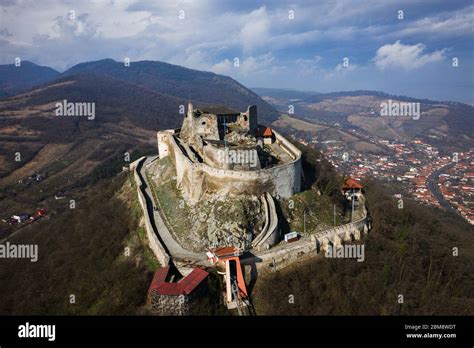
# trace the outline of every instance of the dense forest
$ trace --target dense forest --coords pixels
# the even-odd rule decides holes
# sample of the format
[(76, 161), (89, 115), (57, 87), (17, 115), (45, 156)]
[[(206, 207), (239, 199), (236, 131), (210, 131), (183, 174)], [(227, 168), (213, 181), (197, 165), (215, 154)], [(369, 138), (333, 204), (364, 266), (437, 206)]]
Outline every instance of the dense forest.
[[(67, 209), (45, 221), (41, 221), (24, 228), (18, 235), (11, 238), (10, 242), (18, 244), (38, 244), (39, 262), (31, 262), (27, 259), (5, 259), (0, 264), (0, 298), (0, 314), (132, 314), (141, 313), (146, 298), (145, 294), (157, 263), (152, 254), (147, 248), (144, 233), (139, 233), (138, 221), (141, 214), (131, 180), (124, 173), (112, 179), (105, 180), (85, 190), (77, 200), (75, 209)], [(125, 256), (125, 247), (130, 247), (130, 256)], [(74, 295), (74, 303), (71, 303), (71, 295)]]

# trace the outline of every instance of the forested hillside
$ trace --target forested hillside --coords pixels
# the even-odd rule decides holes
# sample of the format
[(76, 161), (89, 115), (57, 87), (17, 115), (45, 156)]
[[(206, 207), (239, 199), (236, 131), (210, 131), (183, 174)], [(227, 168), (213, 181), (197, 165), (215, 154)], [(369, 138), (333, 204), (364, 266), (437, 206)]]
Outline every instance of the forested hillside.
[[(389, 187), (373, 181), (364, 183), (373, 229), (361, 243), (365, 243), (365, 261), (360, 263), (353, 259), (327, 259), (321, 255), (259, 278), (253, 295), (259, 314), (278, 315), (447, 315), (471, 314), (474, 310), (474, 263), (471, 256), (474, 251), (474, 228), (458, 216), (436, 208), (430, 208), (409, 200), (405, 200), (403, 209), (399, 209)], [(315, 173), (320, 171), (318, 162), (312, 161)], [(403, 304), (398, 303), (399, 295), (403, 295)], [(289, 301), (289, 295), (294, 295), (294, 304)], [(453, 256), (454, 248), (458, 248), (458, 256)]]

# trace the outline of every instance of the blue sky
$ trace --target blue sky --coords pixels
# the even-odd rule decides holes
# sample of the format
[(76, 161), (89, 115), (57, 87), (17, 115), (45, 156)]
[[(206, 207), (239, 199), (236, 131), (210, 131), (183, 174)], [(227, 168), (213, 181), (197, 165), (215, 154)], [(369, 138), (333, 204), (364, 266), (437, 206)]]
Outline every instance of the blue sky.
[[(0, 64), (10, 64), (17, 57), (62, 71), (80, 62), (109, 58), (121, 61), (128, 56), (131, 61), (146, 60), (158, 60), (193, 68), (229, 75), (248, 87), (290, 88), (323, 92), (361, 89), (380, 90), (390, 93), (441, 100), (455, 100), (474, 104), (474, 5), (473, 1), (390, 1), (252, 1), (131, 1), (85, 0), (81, 1), (55, 0), (32, 1), (0, 0)], [(458, 67), (453, 67), (453, 57), (458, 59)], [(399, 19), (399, 11), (403, 11), (403, 19)], [(237, 57), (239, 62), (237, 67), (234, 63)]]

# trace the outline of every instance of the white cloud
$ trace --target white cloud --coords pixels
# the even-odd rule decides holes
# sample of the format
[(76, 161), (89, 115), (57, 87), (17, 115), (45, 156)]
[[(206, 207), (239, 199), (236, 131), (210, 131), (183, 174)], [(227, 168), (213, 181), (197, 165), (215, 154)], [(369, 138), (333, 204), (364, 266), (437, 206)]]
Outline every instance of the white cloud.
[(399, 40), (392, 44), (387, 44), (379, 48), (373, 60), (379, 69), (393, 68), (401, 68), (407, 70), (412, 70), (433, 62), (441, 61), (445, 56), (446, 49), (439, 50), (429, 53), (424, 54), (426, 46), (420, 43), (413, 45), (408, 45), (402, 44)]
[(295, 71), (299, 71), (302, 72), (303, 76), (318, 74), (321, 70), (319, 64), (322, 60), (323, 59), (320, 55), (315, 55), (315, 56), (308, 58), (300, 58), (295, 61)]
[(241, 65), (242, 73), (246, 75), (263, 71), (267, 71), (271, 68), (273, 63), (275, 59), (272, 54), (269, 53), (255, 57), (251, 56), (243, 60)]
[(434, 16), (420, 19), (408, 24), (404, 29), (397, 33), (399, 35), (429, 34), (439, 36), (451, 36), (472, 35), (474, 32), (474, 28), (473, 24), (474, 20), (474, 4), (465, 8), (459, 10), (442, 13)]
[(244, 16), (240, 19), (241, 25), (239, 36), (241, 44), (245, 52), (250, 52), (254, 48), (260, 46), (267, 41), (269, 37), (269, 33), (270, 21), (265, 7), (262, 7)]
[[(237, 76), (247, 76), (255, 74), (269, 74), (274, 73), (284, 68), (275, 63), (275, 57), (271, 53), (267, 53), (256, 56), (250, 56), (243, 58), (236, 57), (231, 60), (227, 59), (227, 58), (211, 66), (209, 70), (216, 73)], [(234, 66), (234, 59), (238, 58), (238, 66)]]
[(230, 74), (233, 67), (233, 63), (228, 59), (225, 59), (220, 62), (213, 65), (210, 69), (213, 72), (219, 74), (226, 74), (226, 75)]
[(324, 79), (327, 80), (335, 79), (339, 79), (343, 78), (347, 76), (352, 72), (353, 72), (360, 69), (359, 65), (357, 65), (349, 61), (349, 65), (346, 66), (342, 63), (337, 64), (334, 69), (330, 70), (322, 70), (321, 73)]
[(334, 69), (334, 71), (343, 73), (344, 72), (351, 71), (355, 70), (358, 66), (355, 64), (350, 64), (346, 66), (341, 63), (338, 63)]

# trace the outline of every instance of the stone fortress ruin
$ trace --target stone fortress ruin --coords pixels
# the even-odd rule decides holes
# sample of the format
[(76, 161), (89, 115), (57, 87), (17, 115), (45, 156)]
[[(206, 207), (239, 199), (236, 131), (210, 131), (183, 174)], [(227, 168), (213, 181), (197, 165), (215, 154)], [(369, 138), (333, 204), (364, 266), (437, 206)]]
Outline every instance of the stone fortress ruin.
[(270, 128), (258, 124), (256, 106), (249, 106), (245, 113), (227, 114), (213, 114), (195, 109), (190, 102), (181, 129), (158, 131), (158, 147), (160, 159), (169, 155), (176, 167), (178, 185), (190, 204), (196, 203), (207, 193), (225, 192), (230, 195), (243, 193), (262, 194), (266, 192), (286, 198), (300, 191), (301, 183), (301, 152), (285, 138)]
[[(158, 148), (160, 161), (168, 156), (175, 168), (176, 185), (189, 207), (195, 207), (217, 199), (242, 200), (246, 196), (250, 206), (256, 208), (246, 214), (254, 215), (254, 220), (259, 220), (254, 227), (239, 225), (240, 234), (235, 232), (236, 226), (228, 227), (228, 234), (235, 236), (234, 241), (227, 239), (223, 235), (211, 237), (212, 231), (208, 233), (211, 244), (215, 246), (231, 244), (244, 249), (252, 247), (267, 249), (279, 241), (278, 217), (273, 197), (288, 198), (301, 190), (301, 151), (276, 131), (268, 127), (258, 124), (257, 110), (256, 106), (249, 106), (245, 112), (235, 113), (212, 113), (196, 109), (189, 102), (187, 111), (180, 129), (166, 130), (157, 132)], [(210, 227), (224, 229), (223, 224)]]
[[(249, 106), (245, 112), (233, 113), (213, 113), (195, 109), (190, 102), (181, 128), (157, 132), (159, 156), (144, 156), (131, 164), (137, 186), (138, 200), (144, 213), (144, 225), (151, 249), (163, 267), (157, 270), (149, 290), (149, 305), (154, 313), (180, 315), (192, 312), (196, 299), (205, 295), (207, 272), (195, 266), (216, 268), (217, 274), (224, 275), (225, 301), (229, 309), (237, 308), (239, 315), (253, 314), (246, 283), (246, 275), (255, 276), (258, 272), (283, 267), (310, 253), (327, 252), (334, 249), (338, 254), (342, 246), (361, 239), (363, 233), (367, 233), (370, 228), (362, 185), (351, 178), (346, 179), (340, 191), (346, 199), (339, 217), (346, 221), (347, 203), (351, 205), (350, 222), (336, 225), (336, 205), (334, 205), (334, 226), (324, 219), (324, 213), (316, 217), (311, 233), (306, 234), (306, 215), (311, 215), (308, 206), (314, 201), (313, 211), (326, 208), (328, 196), (317, 199), (321, 192), (312, 188), (301, 193), (302, 167), (302, 152), (274, 129), (258, 124), (256, 106)], [(298, 215), (302, 215), (302, 228), (298, 228)], [(284, 239), (280, 232), (285, 231)]]

